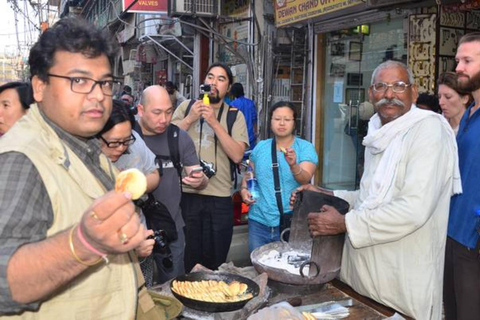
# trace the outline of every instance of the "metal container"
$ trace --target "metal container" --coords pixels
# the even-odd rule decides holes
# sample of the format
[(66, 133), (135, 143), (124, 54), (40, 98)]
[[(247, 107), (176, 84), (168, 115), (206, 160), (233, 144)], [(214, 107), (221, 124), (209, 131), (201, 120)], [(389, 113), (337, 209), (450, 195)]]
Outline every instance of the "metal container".
[(195, 272), (178, 276), (173, 280), (182, 281), (189, 281), (191, 282), (208, 280), (223, 281), (228, 284), (234, 281), (236, 281), (247, 284), (248, 287), (246, 293), (251, 293), (253, 297), (241, 301), (217, 303), (192, 299), (179, 294), (172, 289), (173, 281), (170, 282), (170, 287), (172, 294), (186, 306), (192, 309), (208, 312), (224, 312), (237, 310), (243, 308), (246, 303), (258, 295), (260, 291), (259, 285), (252, 280), (239, 275), (226, 273)]
[[(309, 236), (307, 217), (310, 212), (319, 212), (323, 205), (329, 205), (334, 207), (342, 214), (346, 214), (349, 209), (349, 204), (345, 201), (336, 197), (320, 193), (305, 190), (297, 195), (297, 200), (294, 206), (289, 242), (278, 242), (270, 243), (254, 250), (251, 255), (251, 261), (255, 268), (259, 272), (267, 272), (269, 279), (285, 283), (298, 285), (321, 284), (332, 280), (339, 274), (344, 241), (344, 234), (329, 236), (320, 236), (313, 239)], [(284, 269), (276, 268), (261, 263), (262, 258), (271, 253), (272, 250), (276, 250), (281, 254), (293, 251), (300, 256), (307, 255), (311, 256), (300, 267), (300, 274), (294, 274), (289, 272)], [(307, 264), (309, 267), (308, 272), (304, 271)]]

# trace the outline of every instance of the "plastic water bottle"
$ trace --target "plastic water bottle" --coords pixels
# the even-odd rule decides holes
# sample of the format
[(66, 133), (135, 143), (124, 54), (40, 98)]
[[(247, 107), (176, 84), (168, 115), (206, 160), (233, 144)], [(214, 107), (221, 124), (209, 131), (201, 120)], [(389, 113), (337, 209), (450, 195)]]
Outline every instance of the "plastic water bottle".
[(257, 180), (254, 176), (253, 168), (250, 166), (248, 166), (246, 174), (247, 174), (247, 187), (251, 195), (254, 200), (258, 198), (258, 187)]

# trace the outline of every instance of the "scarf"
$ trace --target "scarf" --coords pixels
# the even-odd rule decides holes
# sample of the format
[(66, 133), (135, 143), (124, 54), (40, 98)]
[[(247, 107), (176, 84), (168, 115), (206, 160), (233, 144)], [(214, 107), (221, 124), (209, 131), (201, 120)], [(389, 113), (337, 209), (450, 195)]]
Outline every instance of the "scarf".
[(410, 111), (396, 119), (382, 126), (380, 119), (377, 113), (371, 118), (368, 127), (368, 135), (363, 139), (363, 144), (367, 149), (365, 153), (365, 166), (367, 167), (370, 163), (372, 155), (375, 155), (384, 152), (383, 156), (379, 163), (373, 176), (371, 184), (368, 191), (368, 195), (364, 202), (361, 204), (360, 209), (374, 209), (391, 200), (394, 182), (398, 172), (397, 168), (402, 156), (405, 151), (404, 140), (410, 130), (419, 122), (428, 117), (435, 117), (439, 119), (441, 124), (448, 134), (448, 141), (445, 142), (449, 152), (454, 154), (453, 182), (452, 195), (457, 194), (462, 192), (456, 137), (451, 127), (443, 116), (430, 111), (421, 110), (413, 104)]

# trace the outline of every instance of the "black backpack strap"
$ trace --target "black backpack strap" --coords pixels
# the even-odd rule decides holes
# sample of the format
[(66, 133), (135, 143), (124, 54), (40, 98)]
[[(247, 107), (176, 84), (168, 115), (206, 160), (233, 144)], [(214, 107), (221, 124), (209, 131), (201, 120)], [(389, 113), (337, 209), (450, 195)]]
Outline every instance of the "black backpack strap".
[(170, 158), (173, 164), (177, 171), (179, 177), (181, 177), (182, 176), (183, 164), (181, 163), (179, 147), (179, 127), (175, 125), (171, 122), (168, 128), (167, 133), (168, 145), (170, 153)]
[(144, 139), (143, 133), (141, 128), (138, 122), (139, 121), (135, 121), (134, 123), (134, 127), (132, 129), (137, 132), (142, 139)]
[[(234, 107), (229, 107), (227, 114), (227, 130), (229, 135), (232, 136), (232, 134), (233, 126), (236, 120), (239, 109), (238, 109)], [(229, 159), (230, 165), (231, 176), (231, 180), (234, 181), (234, 188), (238, 187), (237, 186), (238, 175), (240, 172), (240, 166)]]
[(283, 207), (281, 193), (279, 174), (279, 166), (277, 158), (276, 141), (273, 137), (271, 146), (272, 166), (274, 182), (275, 196), (278, 208), (280, 215), (280, 226), (283, 226), (284, 222), (283, 211)]
[(191, 99), (186, 109), (184, 114), (184, 118), (188, 115), (190, 111), (192, 106), (195, 102), (196, 101), (195, 99)]

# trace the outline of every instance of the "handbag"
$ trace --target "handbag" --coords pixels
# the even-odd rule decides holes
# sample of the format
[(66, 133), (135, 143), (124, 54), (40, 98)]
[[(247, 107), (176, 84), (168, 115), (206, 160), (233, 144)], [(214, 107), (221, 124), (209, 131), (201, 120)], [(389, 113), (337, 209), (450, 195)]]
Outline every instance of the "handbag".
[[(279, 166), (277, 156), (276, 145), (276, 141), (275, 136), (272, 140), (271, 154), (272, 158), (272, 166), (274, 182), (275, 197), (276, 199), (277, 205), (280, 215), (280, 234), (286, 229), (290, 228), (292, 218), (292, 214), (284, 214), (281, 193), (279, 174)], [(288, 241), (288, 236), (287, 234), (285, 241)]]
[(171, 242), (177, 240), (178, 236), (176, 225), (167, 207), (161, 202), (156, 199), (152, 193), (148, 193), (148, 200), (137, 202), (137, 204), (141, 209), (146, 219), (147, 227), (155, 231), (163, 230), (165, 234), (167, 242)]

